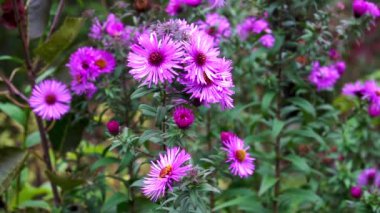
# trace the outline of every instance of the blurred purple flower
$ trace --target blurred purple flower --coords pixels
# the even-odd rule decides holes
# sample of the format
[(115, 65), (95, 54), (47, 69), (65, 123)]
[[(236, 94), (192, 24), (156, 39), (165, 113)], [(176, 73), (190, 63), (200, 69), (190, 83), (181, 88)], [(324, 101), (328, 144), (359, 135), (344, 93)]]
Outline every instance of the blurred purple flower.
[(165, 10), (169, 15), (173, 16), (177, 15), (183, 11), (183, 2), (184, 4), (183, 0), (169, 0), (169, 2)]
[(364, 87), (363, 83), (359, 81), (354, 82), (356, 83), (347, 83), (343, 86), (342, 93), (343, 95), (348, 96), (360, 97), (362, 96), (362, 92)]
[(265, 34), (267, 35), (263, 35), (259, 40), (259, 41), (264, 47), (268, 48), (272, 48), (274, 46), (275, 42), (275, 37), (271, 34)]
[(371, 2), (368, 2), (364, 0), (354, 0), (352, 4), (352, 6), (355, 17), (360, 17), (366, 14), (376, 18), (380, 16), (380, 11), (377, 5)]
[(320, 66), (319, 62), (313, 62), (311, 71), (308, 77), (308, 78), (310, 82), (311, 83), (317, 87), (317, 90), (321, 90), (330, 89), (334, 86), (336, 82), (339, 78), (340, 77), (338, 71), (332, 66)]
[(222, 37), (226, 38), (230, 37), (231, 33), (230, 24), (227, 18), (218, 14), (219, 13), (211, 13), (206, 15), (206, 17), (205, 21), (199, 21), (199, 29), (202, 30), (215, 39), (216, 43), (218, 43)]
[(189, 5), (187, 6), (195, 7), (199, 6), (202, 2), (202, 0), (183, 0), (184, 4)]
[(363, 171), (359, 174), (357, 181), (357, 185), (360, 187), (368, 186), (373, 184), (375, 180), (377, 174), (377, 170), (374, 168), (368, 168), (368, 169), (361, 170)]
[(346, 63), (343, 61), (339, 61), (334, 64), (334, 65), (339, 74), (339, 75), (343, 75), (344, 71), (345, 73), (346, 67)]
[(352, 188), (351, 186), (350, 192), (352, 197), (357, 199), (361, 198), (362, 194), (362, 190), (361, 187), (357, 186), (353, 186)]
[(107, 126), (107, 129), (110, 134), (114, 136), (118, 135), (120, 131), (120, 125), (118, 121), (112, 120), (113, 121), (109, 121), (106, 126)]
[(223, 7), (225, 2), (224, 0), (208, 0), (209, 3), (212, 8), (219, 7)]

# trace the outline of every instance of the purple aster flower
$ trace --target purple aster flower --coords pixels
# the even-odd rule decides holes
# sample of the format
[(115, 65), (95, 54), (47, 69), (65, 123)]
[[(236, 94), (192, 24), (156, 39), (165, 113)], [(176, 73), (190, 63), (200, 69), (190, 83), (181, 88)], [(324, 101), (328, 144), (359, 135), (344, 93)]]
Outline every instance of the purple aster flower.
[(105, 27), (105, 31), (111, 36), (113, 37), (117, 37), (121, 36), (124, 30), (124, 26), (123, 24), (114, 14), (110, 13), (107, 18), (106, 22), (104, 23)]
[(351, 187), (350, 192), (352, 197), (357, 199), (361, 198), (362, 194), (362, 190), (361, 187), (356, 186), (352, 186), (354, 187)]
[(203, 76), (206, 83), (199, 83), (196, 81), (189, 79), (185, 79), (183, 83), (185, 86), (185, 91), (191, 95), (190, 99), (199, 99), (199, 101), (205, 104), (219, 103), (222, 109), (228, 109), (233, 108), (233, 99), (230, 97), (235, 93), (232, 89), (234, 86), (232, 80), (232, 76), (231, 72), (232, 68), (231, 65), (231, 61), (223, 59), (219, 59), (216, 68), (215, 72), (213, 72), (213, 79), (208, 78), (208, 77), (204, 72)]
[(113, 121), (109, 121), (106, 126), (107, 126), (107, 129), (110, 134), (114, 136), (118, 135), (120, 131), (120, 125), (118, 121), (112, 120)]
[(225, 131), (220, 133), (220, 138), (223, 146), (225, 146), (225, 143), (231, 140), (232, 139), (234, 138), (232, 137), (236, 137), (238, 136), (234, 133), (229, 131)]
[(227, 160), (226, 162), (230, 163), (230, 164), (229, 168), (232, 174), (236, 176), (237, 175), (241, 177), (241, 178), (245, 178), (253, 174), (253, 173), (255, 169), (254, 160), (247, 151), (249, 147), (245, 145), (243, 140), (242, 140), (236, 136), (234, 136), (224, 143), (224, 147), (222, 147), (223, 150), (227, 152)]
[(252, 32), (253, 23), (257, 20), (256, 19), (255, 17), (248, 17), (241, 22), (243, 23), (238, 24), (237, 27), (237, 32), (240, 37), (242, 40), (246, 40), (248, 37)]
[(184, 58), (185, 66), (184, 68), (187, 73), (185, 77), (192, 81), (203, 84), (208, 84), (208, 80), (212, 81), (215, 77), (215, 73), (218, 66), (219, 60), (219, 51), (214, 45), (213, 39), (209, 36), (202, 33), (195, 33), (189, 41), (184, 44), (184, 48), (186, 53), (185, 60)]
[(369, 169), (364, 169), (359, 175), (357, 181), (357, 185), (360, 187), (368, 186), (373, 184), (375, 180), (377, 174), (377, 170), (374, 168), (367, 168)]
[(212, 14), (207, 14), (204, 23), (203, 21), (199, 21), (199, 29), (202, 30), (212, 37), (218, 42), (223, 37), (230, 37), (231, 33), (230, 24), (227, 18), (218, 14), (219, 13), (210, 13)]
[(93, 21), (92, 25), (90, 30), (89, 37), (95, 40), (101, 40), (103, 35), (102, 36), (103, 32), (102, 26), (98, 18), (95, 18)]
[(366, 2), (367, 6), (367, 14), (371, 15), (372, 17), (376, 18), (380, 16), (380, 12), (379, 7), (375, 4), (371, 2)]
[(377, 5), (371, 2), (368, 2), (364, 0), (354, 0), (352, 6), (355, 17), (360, 17), (366, 14), (371, 16), (375, 18), (380, 16), (380, 11)]
[(186, 177), (187, 172), (191, 170), (192, 166), (190, 164), (184, 165), (192, 158), (186, 151), (176, 147), (173, 148), (168, 148), (165, 155), (160, 154), (159, 159), (155, 162), (151, 161), (151, 169), (148, 175), (144, 178), (143, 183), (144, 185), (142, 189), (143, 194), (148, 197), (155, 202), (160, 198), (164, 196), (166, 192), (166, 189), (172, 190), (172, 187), (175, 182), (179, 182), (185, 175)]
[(202, 0), (183, 0), (183, 2), (187, 5), (192, 7), (196, 7), (200, 5), (202, 2)]
[(259, 20), (255, 20), (252, 24), (252, 32), (258, 34), (262, 33), (262, 32), (270, 30), (269, 29), (269, 24), (266, 20), (262, 19), (257, 19)]
[(96, 55), (94, 59), (94, 63), (97, 68), (99, 73), (109, 73), (114, 71), (116, 65), (116, 61), (113, 55), (110, 53), (106, 51), (102, 50), (97, 50), (96, 53)]
[(183, 68), (179, 64), (183, 53), (180, 44), (172, 40), (166, 36), (159, 40), (156, 35), (156, 33), (152, 33), (149, 35), (147, 34), (141, 35), (137, 44), (132, 45), (131, 50), (128, 56), (128, 62), (127, 66), (131, 68), (130, 72), (134, 78), (141, 81), (145, 84), (149, 86), (153, 83), (154, 84), (163, 83), (166, 81), (171, 82), (175, 75), (178, 75), (174, 69), (179, 69)]
[(79, 74), (81, 75), (82, 80), (88, 78), (93, 79), (97, 77), (100, 73), (97, 71), (99, 70), (95, 64), (95, 60), (94, 60), (97, 53), (97, 52), (94, 48), (90, 47), (82, 47), (70, 55), (69, 63), (66, 65), (69, 69), (72, 76), (75, 76)]
[(376, 81), (372, 80), (367, 80), (369, 81), (364, 82), (363, 91), (362, 89), (363, 99), (365, 99), (370, 100), (377, 97), (378, 96), (380, 96), (380, 87), (378, 86)]
[(223, 7), (224, 5), (224, 0), (208, 0), (209, 3), (212, 8), (219, 7)]
[(169, 0), (169, 2), (165, 10), (169, 15), (174, 16), (182, 12), (183, 10), (183, 0)]
[(343, 86), (342, 93), (343, 95), (348, 96), (361, 97), (364, 86), (360, 81), (358, 81), (354, 83), (347, 83)]
[(340, 77), (338, 72), (334, 67), (330, 66), (324, 66), (320, 67), (319, 62), (314, 62), (312, 65), (312, 69), (310, 74), (308, 78), (310, 82), (316, 86), (318, 91), (319, 90), (329, 89), (334, 86), (336, 82), (339, 78)]
[(44, 80), (33, 88), (31, 96), (29, 100), (29, 103), (33, 111), (39, 116), (46, 120), (59, 119), (65, 114), (69, 111), (70, 107), (71, 97), (70, 93), (66, 86), (62, 83), (58, 81), (52, 80)]
[(190, 127), (194, 121), (194, 115), (191, 109), (190, 109), (183, 107), (178, 107), (174, 110), (173, 117), (173, 118), (177, 126), (181, 129), (186, 129)]
[(373, 97), (370, 101), (370, 103), (368, 107), (368, 114), (372, 117), (376, 117), (380, 116), (380, 97)]
[(89, 82), (81, 81), (79, 76), (76, 80), (75, 78), (71, 83), (71, 88), (74, 93), (78, 95), (86, 95), (87, 98), (91, 98), (95, 93), (98, 90), (93, 82)]
[(346, 63), (343, 61), (339, 61), (334, 64), (334, 65), (339, 74), (340, 75), (341, 75), (345, 72), (346, 68)]
[(271, 34), (267, 34), (263, 36), (259, 39), (259, 41), (264, 47), (268, 48), (272, 48), (274, 46), (275, 42), (275, 37)]

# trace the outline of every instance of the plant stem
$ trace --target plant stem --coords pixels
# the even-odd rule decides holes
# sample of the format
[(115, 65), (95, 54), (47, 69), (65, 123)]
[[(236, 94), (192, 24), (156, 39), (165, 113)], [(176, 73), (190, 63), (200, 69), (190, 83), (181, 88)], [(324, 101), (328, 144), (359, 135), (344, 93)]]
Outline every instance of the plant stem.
[[(18, 10), (18, 4), (17, 0), (13, 0), (13, 10), (14, 10), (19, 32), (21, 37), (23, 47), (24, 57), (26, 67), (29, 79), (29, 82), (32, 88), (35, 84), (35, 76), (30, 55), (29, 48), (29, 43), (27, 31), (27, 26), (25, 21), (25, 17), (21, 17)], [(36, 121), (41, 139), (42, 148), (43, 148), (44, 161), (49, 172), (53, 172), (53, 167), (50, 159), (49, 150), (49, 142), (46, 136), (46, 132), (44, 126), (43, 121), (40, 117), (35, 114)], [(52, 190), (54, 198), (54, 202), (57, 207), (60, 203), (60, 199), (57, 187), (53, 182), (51, 182)]]
[[(274, 191), (274, 195), (275, 195), (273, 204), (274, 212), (274, 213), (278, 213), (279, 212), (278, 205), (278, 198), (280, 194), (280, 186), (281, 170), (280, 165), (281, 167), (281, 134), (278, 134), (278, 135), (275, 140), (275, 157), (276, 155), (275, 162), (275, 176), (277, 181), (275, 185)], [(279, 88), (279, 95), (277, 99), (276, 118), (276, 119), (281, 120), (281, 114), (280, 116), (281, 111), (282, 99), (283, 95), (281, 87), (282, 81), (282, 49), (280, 49), (279, 52), (279, 63), (277, 72), (277, 76)]]
[[(207, 136), (208, 152), (211, 152), (212, 150), (211, 130), (211, 112), (212, 111), (208, 110), (207, 115), (206, 126)], [(210, 195), (210, 212), (212, 212), (215, 205), (215, 196), (213, 192), (211, 190)], [(213, 179), (215, 178), (215, 174), (214, 172), (211, 176), (212, 180)]]
[[(166, 144), (165, 146), (166, 139), (165, 141), (166, 126), (165, 121), (166, 123), (166, 118), (165, 120), (166, 115), (165, 114), (161, 124), (161, 129), (163, 133), (163, 150), (166, 150)], [(165, 108), (166, 106), (166, 84), (164, 84), (162, 96), (162, 107)]]
[(59, 19), (60, 16), (64, 8), (65, 2), (65, 0), (60, 0), (57, 8), (56, 13), (55, 15), (52, 23), (48, 34), (47, 39), (49, 39), (54, 31), (58, 23)]

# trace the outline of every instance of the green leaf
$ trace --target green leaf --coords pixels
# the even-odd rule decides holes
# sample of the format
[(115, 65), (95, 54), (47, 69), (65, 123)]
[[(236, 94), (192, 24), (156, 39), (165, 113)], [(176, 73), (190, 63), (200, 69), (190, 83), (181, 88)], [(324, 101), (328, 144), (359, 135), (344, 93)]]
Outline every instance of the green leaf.
[(259, 193), (258, 195), (260, 196), (262, 195), (272, 187), (276, 184), (277, 180), (275, 177), (265, 176), (264, 176), (261, 183)]
[(93, 171), (101, 167), (116, 163), (119, 163), (120, 161), (119, 159), (112, 157), (104, 157), (106, 158), (102, 158), (97, 161), (93, 164), (91, 166), (91, 171)]
[(9, 103), (1, 103), (0, 106), (0, 110), (4, 112), (6, 114), (11, 118), (17, 122), (22, 126), (25, 126), (27, 118), (26, 117), (26, 113), (19, 107), (13, 104)]
[(273, 124), (272, 132), (271, 134), (273, 139), (277, 138), (279, 134), (280, 134), (282, 130), (285, 125), (285, 123), (276, 119), (274, 121), (273, 119), (273, 123), (272, 126)]
[(200, 186), (201, 191), (211, 192), (220, 193), (220, 190), (217, 188), (207, 183), (202, 183)]
[(309, 174), (311, 170), (308, 164), (307, 163), (306, 159), (295, 155), (291, 155), (286, 157), (283, 159), (290, 161), (295, 167), (301, 171), (305, 172), (305, 173)]
[(107, 199), (102, 208), (102, 212), (115, 212), (112, 210), (116, 209), (117, 205), (128, 201), (128, 196), (125, 194), (118, 192), (114, 193), (109, 199)]
[(140, 188), (144, 186), (143, 179), (139, 179), (141, 180), (137, 180), (133, 182), (133, 183), (129, 186), (132, 187)]
[(147, 130), (140, 136), (139, 140), (139, 144), (142, 144), (146, 142), (147, 141), (151, 141), (155, 143), (162, 141), (162, 137), (161, 136), (162, 132), (158, 130)]
[(130, 97), (131, 100), (133, 100), (147, 95), (156, 91), (158, 90), (154, 88), (148, 88), (144, 86), (142, 87), (140, 87), (133, 92)]
[(36, 131), (28, 135), (25, 142), (25, 146), (28, 148), (32, 147), (40, 143), (41, 141), (40, 135), (38, 131)]
[(217, 205), (216, 206), (213, 210), (213, 213), (215, 210), (215, 212), (228, 207), (238, 206), (241, 209), (243, 209), (250, 212), (262, 213), (267, 212), (259, 202), (258, 202), (254, 200), (258, 199), (253, 196), (244, 196), (242, 197), (238, 197), (234, 199), (227, 201)]
[(24, 62), (22, 59), (12, 56), (7, 55), (4, 55), (0, 56), (0, 61), (11, 61), (21, 64), (25, 63)]
[(3, 147), (5, 148), (0, 148), (0, 195), (2, 195), (4, 191), (8, 188), (11, 183), (19, 173), (23, 165), (23, 164), (27, 157), (27, 152), (18, 148), (10, 147)]
[(297, 106), (303, 110), (305, 112), (313, 116), (314, 117), (316, 117), (316, 111), (312, 104), (308, 101), (305, 99), (298, 97), (294, 97), (289, 100), (291, 103)]
[(50, 39), (46, 42), (42, 44), (35, 49), (35, 54), (42, 58), (45, 62), (49, 63), (53, 61), (61, 52), (68, 48), (77, 36), (84, 22), (84, 18), (79, 18), (67, 17), (61, 27), (54, 33), (52, 35)]
[(156, 116), (156, 109), (153, 107), (146, 104), (140, 104), (138, 108), (142, 111), (142, 114), (147, 116), (154, 117)]
[(300, 189), (291, 189), (284, 191), (279, 197), (279, 202), (281, 206), (289, 206), (291, 210), (290, 212), (298, 212), (297, 210), (301, 204), (309, 203), (313, 203), (318, 206), (319, 206), (323, 204), (323, 200), (314, 192), (310, 190)]
[(63, 189), (61, 190), (70, 190), (76, 187), (85, 183), (85, 180), (81, 178), (74, 178), (69, 176), (59, 175), (56, 174), (49, 171), (45, 171), (46, 174), (49, 180), (53, 183), (57, 185)]
[(261, 105), (261, 110), (262, 112), (266, 112), (270, 109), (270, 105), (272, 102), (276, 94), (275, 92), (271, 91), (266, 93), (265, 94), (262, 100)]
[(24, 208), (31, 208), (36, 209), (36, 208), (40, 209), (44, 209), (50, 212), (51, 209), (49, 204), (45, 201), (41, 200), (28, 200), (20, 204), (19, 208), (23, 209)]

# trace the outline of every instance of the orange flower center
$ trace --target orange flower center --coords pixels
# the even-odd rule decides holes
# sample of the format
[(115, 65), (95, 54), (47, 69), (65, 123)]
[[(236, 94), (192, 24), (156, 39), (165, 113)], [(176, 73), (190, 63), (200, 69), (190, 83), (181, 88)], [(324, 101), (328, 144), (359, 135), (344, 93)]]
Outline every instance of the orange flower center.
[(171, 174), (172, 170), (172, 166), (170, 165), (169, 165), (165, 167), (160, 171), (159, 177), (161, 178), (165, 178), (166, 176)]
[(102, 69), (106, 68), (107, 64), (107, 63), (104, 59), (100, 59), (96, 61), (95, 64), (101, 69)]
[(235, 156), (236, 158), (239, 162), (243, 162), (245, 160), (246, 156), (246, 154), (247, 154), (245, 150), (238, 150), (235, 152)]

